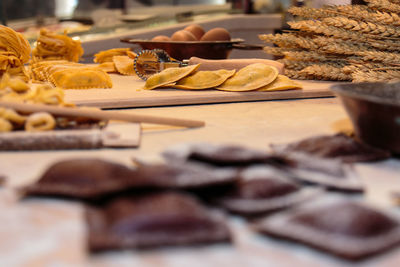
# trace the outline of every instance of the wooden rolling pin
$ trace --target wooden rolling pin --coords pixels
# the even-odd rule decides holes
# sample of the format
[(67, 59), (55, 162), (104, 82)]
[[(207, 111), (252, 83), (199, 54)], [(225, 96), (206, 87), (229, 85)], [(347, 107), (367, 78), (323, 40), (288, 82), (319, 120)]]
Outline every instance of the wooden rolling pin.
[(10, 108), (19, 111), (28, 113), (41, 112), (47, 112), (54, 115), (92, 118), (102, 120), (115, 120), (140, 123), (147, 123), (168, 125), (194, 128), (197, 127), (202, 127), (205, 125), (204, 121), (182, 119), (165, 117), (154, 116), (119, 112), (121, 111), (106, 111), (87, 108), (63, 107), (40, 104), (31, 104), (15, 102), (0, 101), (0, 107)]
[(280, 74), (283, 74), (284, 70), (284, 65), (281, 63), (274, 60), (254, 58), (240, 59), (228, 59), (216, 60), (204, 59), (196, 57), (191, 57), (187, 62), (189, 65), (200, 64), (199, 70), (214, 70), (225, 69), (229, 70), (234, 69), (238, 70), (250, 64), (257, 63), (262, 63), (273, 66), (277, 68)]

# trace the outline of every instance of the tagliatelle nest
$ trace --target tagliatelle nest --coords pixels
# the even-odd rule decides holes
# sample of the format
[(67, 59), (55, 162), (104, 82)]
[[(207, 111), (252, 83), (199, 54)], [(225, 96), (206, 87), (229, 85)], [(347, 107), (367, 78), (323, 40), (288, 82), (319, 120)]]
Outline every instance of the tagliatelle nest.
[(33, 62), (45, 60), (65, 60), (74, 62), (78, 62), (84, 51), (79, 40), (74, 40), (65, 33), (63, 34), (56, 34), (49, 31), (45, 29), (41, 29), (40, 34), (37, 40), (36, 46), (32, 52), (32, 58)]
[(299, 7), (290, 7), (289, 12), (302, 19), (288, 22), (293, 31), (289, 30), (281, 34), (269, 34), (259, 35), (259, 38), (267, 43), (275, 43), (276, 47), (266, 46), (263, 51), (282, 58), (278, 60), (285, 64), (285, 74), (291, 78), (300, 79), (305, 79), (351, 81), (357, 82), (361, 81), (368, 82), (400, 80), (400, 15), (400, 1), (366, 0), (367, 5), (357, 5), (325, 6), (321, 8)]
[(31, 50), (28, 42), (21, 34), (6, 26), (0, 25), (0, 78), (5, 72), (13, 76), (17, 76), (26, 81), (29, 81), (29, 76), (25, 69), (24, 64), (29, 61), (30, 55)]

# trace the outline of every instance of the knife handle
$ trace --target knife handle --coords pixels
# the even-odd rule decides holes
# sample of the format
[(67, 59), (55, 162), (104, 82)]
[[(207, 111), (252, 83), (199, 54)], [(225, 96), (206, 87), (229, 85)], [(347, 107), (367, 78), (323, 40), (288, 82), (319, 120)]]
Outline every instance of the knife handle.
[(241, 59), (226, 59), (216, 60), (204, 59), (196, 57), (191, 57), (188, 63), (189, 65), (200, 64), (199, 70), (214, 70), (225, 69), (230, 70), (234, 69), (238, 70), (250, 64), (257, 63), (262, 63), (273, 66), (277, 68), (280, 74), (283, 74), (284, 70), (284, 65), (281, 63), (274, 60), (264, 59), (253, 58)]

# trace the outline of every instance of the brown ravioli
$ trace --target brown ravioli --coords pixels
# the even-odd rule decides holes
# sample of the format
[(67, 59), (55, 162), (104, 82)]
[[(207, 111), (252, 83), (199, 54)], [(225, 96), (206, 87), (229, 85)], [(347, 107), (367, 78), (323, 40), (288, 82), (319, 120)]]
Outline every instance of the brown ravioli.
[(358, 141), (353, 138), (343, 134), (337, 134), (331, 136), (327, 135), (311, 137), (303, 140), (285, 145), (272, 145), (273, 150), (279, 153), (302, 152), (313, 155), (318, 157), (339, 159), (346, 163), (370, 161), (382, 160), (390, 157), (390, 152), (377, 148), (375, 148), (364, 143)]
[(260, 165), (249, 167), (242, 171), (241, 177), (231, 190), (221, 197), (217, 198), (216, 202), (223, 207), (232, 212), (244, 215), (256, 215), (288, 207), (310, 199), (322, 192), (319, 188), (311, 187), (302, 187), (291, 179), (289, 178), (287, 173), (273, 167)]
[(60, 161), (53, 164), (44, 172), (39, 180), (35, 183), (22, 188), (22, 192), (26, 195), (46, 195), (88, 199), (100, 197), (100, 196), (118, 191), (125, 190), (128, 184), (132, 184), (135, 176), (135, 170), (122, 165), (99, 159), (83, 159), (73, 159)]
[(358, 260), (389, 249), (400, 243), (400, 223), (399, 218), (387, 214), (379, 210), (353, 200), (345, 199), (341, 199), (337, 197), (328, 197), (317, 202), (305, 205), (264, 219), (255, 225), (256, 230), (262, 233), (273, 236), (300, 242), (305, 244), (350, 260)]
[(360, 178), (351, 165), (343, 164), (340, 160), (334, 159), (328, 159), (317, 157), (303, 153), (282, 153), (275, 156), (280, 159), (281, 167), (290, 172), (293, 177), (307, 183), (316, 184), (332, 189), (343, 191), (356, 192), (361, 192), (364, 190), (364, 186)]
[(113, 200), (106, 205), (100, 208), (96, 207), (89, 207), (86, 213), (86, 217), (89, 231), (88, 240), (89, 249), (94, 252), (98, 251), (111, 250), (125, 248), (147, 248), (165, 246), (178, 246), (222, 242), (226, 242), (231, 240), (229, 229), (222, 214), (215, 211), (208, 210), (195, 198), (187, 194), (172, 192), (159, 192), (145, 195), (120, 198)]
[(155, 188), (188, 188), (205, 187), (232, 183), (238, 179), (238, 173), (236, 169), (230, 168), (219, 169), (197, 164), (143, 164), (135, 168), (130, 168), (120, 164), (98, 159), (72, 159), (58, 162), (54, 164), (47, 169), (36, 183), (25, 187), (21, 191), (26, 195), (38, 195), (57, 196), (84, 199), (97, 199), (108, 195), (133, 189), (144, 188), (148, 189)]
[(165, 164), (140, 164), (136, 170), (136, 177), (137, 179), (145, 182), (149, 187), (166, 188), (190, 188), (207, 187), (217, 185), (230, 184), (234, 182), (239, 178), (239, 174), (237, 170), (233, 168), (218, 168), (192, 163), (171, 163)]
[(273, 159), (268, 153), (261, 151), (246, 148), (241, 146), (233, 145), (223, 145), (201, 144), (186, 144), (173, 147), (163, 152), (163, 156), (168, 160), (177, 161), (175, 160), (188, 161), (196, 161), (210, 164), (218, 166), (243, 166), (260, 163), (269, 162)]

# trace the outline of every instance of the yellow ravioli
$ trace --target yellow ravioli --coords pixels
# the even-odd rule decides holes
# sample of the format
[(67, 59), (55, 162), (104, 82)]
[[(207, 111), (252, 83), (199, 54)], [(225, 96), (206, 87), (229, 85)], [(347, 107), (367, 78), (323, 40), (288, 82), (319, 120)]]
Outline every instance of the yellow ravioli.
[(79, 64), (78, 63), (70, 62), (66, 60), (58, 60), (56, 61), (41, 61), (31, 64), (30, 67), (32, 78), (38, 81), (47, 81), (49, 74), (49, 73), (48, 69), (53, 66), (59, 66), (59, 65), (63, 66), (75, 64)]
[(220, 69), (222, 70), (210, 71), (198, 71), (178, 81), (173, 87), (180, 89), (188, 89), (195, 90), (211, 88), (216, 87), (222, 84), (236, 72), (235, 70), (228, 70)]
[(129, 56), (134, 58), (136, 55), (135, 53), (130, 50), (130, 48), (114, 48), (112, 49), (105, 50), (103, 51), (98, 52), (100, 53), (95, 54), (94, 61), (96, 63), (113, 62), (113, 57), (116, 56)]
[(237, 72), (232, 77), (228, 79), (221, 85), (216, 88), (220, 90), (229, 91), (248, 91), (255, 90), (268, 84), (274, 81), (278, 75), (278, 71), (275, 67), (261, 63), (255, 63), (247, 66), (241, 69)]
[(278, 75), (276, 79), (271, 83), (256, 90), (259, 91), (274, 91), (283, 90), (298, 89), (302, 89), (302, 85), (299, 83), (290, 79), (289, 77), (282, 75)]
[(102, 70), (108, 73), (114, 73), (118, 72), (114, 63), (115, 62), (106, 62), (99, 64), (97, 67)]
[(66, 89), (79, 89), (102, 88), (112, 88), (112, 83), (111, 79), (107, 73), (97, 68), (72, 68), (70, 69), (66, 69), (54, 72), (51, 76), (51, 80), (56, 87), (60, 87)]
[(163, 86), (164, 85), (173, 83), (187, 76), (199, 68), (200, 64), (195, 64), (197, 65), (191, 65), (184, 67), (176, 67), (164, 69), (164, 70), (160, 72), (155, 74), (148, 78), (143, 88), (149, 90), (159, 87)]

